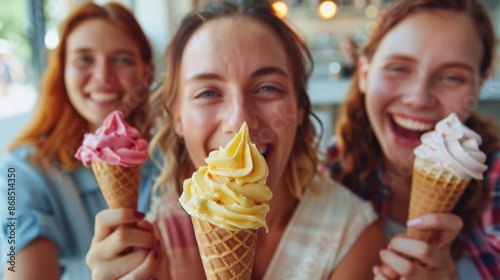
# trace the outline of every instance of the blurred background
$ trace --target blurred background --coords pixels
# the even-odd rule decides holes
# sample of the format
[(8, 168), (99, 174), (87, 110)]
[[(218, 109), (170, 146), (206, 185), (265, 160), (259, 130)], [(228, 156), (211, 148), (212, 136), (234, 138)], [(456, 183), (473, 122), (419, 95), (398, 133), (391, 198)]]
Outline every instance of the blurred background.
[[(313, 55), (315, 66), (308, 88), (315, 111), (324, 124), (324, 134), (320, 142), (323, 148), (333, 132), (338, 106), (343, 100), (350, 82), (353, 64), (356, 60), (358, 51), (368, 37), (377, 17), (394, 0), (291, 0), (275, 1), (271, 0), (284, 17), (308, 43)], [(47, 60), (47, 54), (58, 45), (59, 37), (58, 26), (72, 7), (84, 1), (80, 0), (0, 0), (0, 151), (19, 133), (28, 120), (37, 101), (37, 86)], [(114, 0), (127, 6), (133, 11), (149, 38), (154, 48), (158, 82), (161, 78), (162, 74), (161, 56), (173, 33), (183, 16), (192, 9), (204, 5), (208, 0)], [(494, 118), (500, 125), (500, 0), (481, 0), (487, 7), (495, 26), (497, 51), (493, 76), (483, 86), (478, 110), (480, 114)], [(101, 4), (109, 1), (100, 0), (95, 2)]]

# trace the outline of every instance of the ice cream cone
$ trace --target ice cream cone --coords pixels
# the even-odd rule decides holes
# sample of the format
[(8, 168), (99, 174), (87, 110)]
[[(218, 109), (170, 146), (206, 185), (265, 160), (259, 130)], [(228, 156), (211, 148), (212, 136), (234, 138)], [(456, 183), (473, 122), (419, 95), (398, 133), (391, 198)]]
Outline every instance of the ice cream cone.
[[(449, 213), (455, 206), (469, 182), (469, 180), (465, 180), (460, 178), (448, 171), (425, 162), (422, 158), (416, 157), (413, 168), (413, 173), (409, 213), (409, 220), (419, 216), (435, 213)], [(412, 228), (408, 228), (407, 233), (409, 237), (421, 240), (428, 242), (432, 242), (436, 236), (436, 231), (428, 230), (419, 230)]]
[(110, 209), (119, 208), (128, 208), (137, 209), (140, 178), (140, 166), (127, 167), (109, 164), (101, 161), (95, 160), (92, 163), (92, 168), (101, 190)]
[(224, 229), (205, 221), (192, 217), (193, 224), (200, 253), (207, 279), (238, 279), (247, 280), (251, 279), (256, 244), (257, 236), (257, 229), (244, 229), (237, 231), (233, 231)]

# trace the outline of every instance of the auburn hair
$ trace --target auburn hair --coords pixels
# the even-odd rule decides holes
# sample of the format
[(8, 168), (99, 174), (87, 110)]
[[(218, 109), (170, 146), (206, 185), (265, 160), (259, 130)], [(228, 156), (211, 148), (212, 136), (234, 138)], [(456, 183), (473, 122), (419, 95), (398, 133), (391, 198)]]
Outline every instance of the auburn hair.
[(300, 108), (304, 112), (304, 116), (296, 132), (294, 145), (283, 176), (282, 181), (296, 198), (300, 198), (303, 191), (312, 181), (313, 176), (319, 173), (317, 166), (319, 162), (318, 155), (319, 148), (316, 139), (316, 130), (311, 118), (318, 118), (313, 114), (311, 104), (306, 89), (307, 81), (313, 65), (311, 56), (306, 44), (287, 24), (276, 16), (268, 1), (242, 1), (212, 2), (197, 12), (192, 12), (184, 18), (166, 51), (165, 58), (167, 65), (164, 83), (152, 96), (153, 104), (160, 105), (151, 110), (153, 118), (158, 118), (161, 128), (151, 141), (151, 149), (159, 149), (168, 168), (163, 169), (162, 173), (156, 183), (155, 188), (160, 186), (164, 192), (168, 190), (180, 192), (184, 179), (189, 178), (196, 169), (190, 159), (182, 139), (178, 137), (173, 128), (173, 113), (175, 109), (177, 96), (179, 92), (179, 75), (182, 55), (188, 41), (191, 37), (204, 23), (221, 18), (240, 16), (247, 16), (264, 23), (268, 28), (272, 29), (282, 42), (288, 57), (292, 65), (294, 86)]
[[(368, 193), (371, 198), (375, 197), (378, 188), (377, 177), (377, 167), (381, 166), (384, 155), (380, 146), (371, 128), (368, 118), (365, 105), (365, 96), (358, 88), (359, 72), (356, 72), (344, 103), (341, 108), (338, 121), (335, 130), (338, 137), (339, 157), (343, 164), (342, 171), (333, 177), (357, 193), (359, 193), (363, 182), (368, 182)], [(484, 7), (477, 0), (403, 0), (397, 2), (384, 11), (375, 25), (370, 37), (363, 49), (363, 54), (369, 61), (373, 57), (380, 43), (388, 32), (407, 17), (417, 12), (433, 10), (442, 10), (451, 11), (468, 15), (472, 20), (481, 39), (484, 50), (482, 60), (478, 61), (481, 75), (486, 78), (494, 52), (494, 36), (492, 24)], [(462, 218), (464, 224), (463, 231), (467, 230), (478, 220), (489, 198), (489, 191), (484, 181), (472, 180), (453, 212)], [(483, 120), (477, 114), (473, 113), (464, 123), (481, 135), (483, 142), (480, 148), (489, 156), (497, 146), (498, 140), (493, 123)], [(465, 247), (457, 238), (452, 245), (452, 254), (454, 258), (458, 258)]]
[[(146, 36), (130, 10), (118, 3), (109, 3), (101, 6), (88, 2), (79, 6), (71, 12), (61, 26), (61, 37), (59, 46), (51, 53), (47, 67), (41, 80), (39, 102), (33, 117), (28, 125), (14, 141), (9, 145), (8, 151), (24, 145), (30, 145), (36, 148), (32, 159), (35, 163), (39, 163), (44, 159), (57, 161), (70, 170), (75, 169), (80, 163), (74, 156), (77, 149), (81, 143), (89, 123), (77, 112), (69, 100), (65, 86), (64, 77), (66, 54), (66, 46), (69, 35), (82, 22), (93, 19), (101, 19), (105, 20), (126, 33), (137, 44), (141, 58), (145, 64), (151, 66), (148, 70), (152, 72), (152, 59), (153, 55), (151, 47)], [(141, 99), (136, 110), (127, 115), (127, 121), (136, 127), (140, 127), (142, 136), (149, 138), (149, 132), (145, 126), (148, 102), (146, 97)], [(147, 93), (151, 79), (147, 78), (140, 87)], [(146, 73), (151, 77), (155, 73)]]

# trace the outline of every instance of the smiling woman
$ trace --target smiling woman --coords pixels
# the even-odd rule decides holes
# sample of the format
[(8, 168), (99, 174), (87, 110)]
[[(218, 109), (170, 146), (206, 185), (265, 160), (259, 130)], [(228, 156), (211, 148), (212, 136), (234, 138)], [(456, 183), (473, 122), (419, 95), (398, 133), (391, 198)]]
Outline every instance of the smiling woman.
[[(16, 234), (16, 243), (13, 249), (19, 264), (15, 274), (5, 268), (3, 279), (38, 279), (42, 274), (44, 279), (90, 279), (90, 272), (85, 264), (85, 255), (89, 247), (93, 232), (95, 214), (107, 206), (91, 170), (84, 168), (74, 156), (84, 134), (99, 126), (108, 114), (115, 110), (121, 110), (131, 124), (142, 129), (144, 139), (149, 137), (148, 126), (145, 122), (149, 84), (153, 77), (152, 52), (147, 39), (131, 12), (121, 5), (112, 3), (102, 6), (86, 3), (73, 10), (62, 25), (60, 43), (51, 56), (41, 83), (40, 100), (33, 119), (17, 139), (10, 145), (8, 153), (0, 159), (0, 170), (16, 169), (17, 185), (16, 215), (19, 221)], [(152, 165), (148, 161), (143, 167), (140, 194), (139, 209), (145, 211), (149, 205), (149, 192), (153, 181), (148, 169)], [(0, 238), (3, 252), (10, 252), (6, 234), (9, 226), (6, 211), (0, 212), (1, 223)], [(7, 201), (8, 191), (6, 173), (0, 173), (0, 201)], [(6, 254), (2, 254), (2, 264), (5, 264)]]
[[(479, 117), (475, 110), (482, 84), (490, 76), (493, 53), (494, 36), (491, 22), (484, 7), (477, 0), (404, 0), (397, 2), (382, 14), (363, 51), (363, 55), (358, 62), (358, 68), (336, 127), (336, 142), (329, 148), (327, 168), (331, 177), (342, 182), (366, 200), (372, 201), (381, 218), (387, 238), (391, 240), (388, 249), (381, 251), (382, 261), (390, 267), (376, 268), (376, 279), (439, 279), (444, 278), (475, 279), (495, 279), (500, 273), (500, 260), (498, 256), (500, 240), (499, 227), (500, 220), (498, 199), (500, 182), (500, 152), (497, 127)], [(414, 167), (414, 150), (421, 142), (421, 136), (452, 112), (468, 127), (480, 134), (482, 141), (480, 148), (487, 156), (488, 169), (484, 174), (484, 180), (472, 180), (451, 214), (434, 214), (423, 216), (407, 221), (412, 185), (412, 171)], [(411, 239), (403, 234), (408, 227), (439, 231), (439, 239), (430, 243)]]
[(87, 120), (93, 129), (99, 126), (107, 115), (117, 107), (126, 112), (126, 116), (138, 107), (140, 102), (144, 105), (146, 90), (141, 84), (144, 77), (153, 73), (147, 73), (147, 64), (141, 59), (139, 47), (133, 39), (112, 23), (106, 20), (97, 18), (79, 24), (68, 37), (66, 45), (66, 56), (64, 78), (69, 100), (78, 113)]

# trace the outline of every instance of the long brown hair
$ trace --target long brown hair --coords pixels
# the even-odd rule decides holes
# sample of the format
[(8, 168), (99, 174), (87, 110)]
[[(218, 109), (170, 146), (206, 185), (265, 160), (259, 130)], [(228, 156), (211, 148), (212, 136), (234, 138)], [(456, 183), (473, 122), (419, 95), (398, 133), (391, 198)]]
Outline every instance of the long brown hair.
[[(68, 98), (64, 80), (64, 68), (66, 56), (66, 46), (69, 35), (82, 22), (92, 19), (104, 19), (122, 30), (136, 42), (140, 52), (141, 58), (146, 65), (152, 65), (152, 50), (144, 33), (130, 10), (117, 3), (111, 3), (101, 6), (89, 2), (81, 5), (72, 11), (61, 26), (61, 39), (59, 45), (50, 56), (49, 62), (41, 81), (40, 90), (40, 100), (34, 116), (29, 124), (7, 149), (11, 150), (24, 145), (33, 145), (36, 149), (33, 159), (35, 163), (44, 159), (55, 160), (71, 170), (77, 167), (80, 163), (75, 159), (74, 155), (83, 138), (88, 123), (73, 107)], [(147, 96), (143, 97), (135, 110), (128, 115), (127, 120), (134, 126), (143, 128), (142, 134), (147, 138), (149, 132), (145, 126), (147, 107)], [(140, 87), (147, 93), (151, 79), (146, 79)], [(147, 73), (151, 78), (154, 73)]]
[[(368, 192), (370, 197), (374, 197), (380, 186), (376, 183), (378, 166), (381, 166), (384, 156), (381, 148), (370, 126), (365, 105), (365, 97), (358, 88), (359, 72), (356, 72), (354, 77), (345, 102), (341, 109), (339, 119), (336, 125), (336, 131), (339, 141), (340, 158), (343, 164), (342, 171), (334, 178), (359, 194), (363, 180), (368, 183)], [(403, 0), (397, 2), (386, 10), (380, 17), (373, 30), (370, 37), (363, 50), (363, 54), (370, 61), (382, 40), (388, 32), (407, 17), (419, 11), (432, 10), (446, 10), (468, 15), (473, 21), (484, 48), (484, 54), (480, 64), (480, 75), (485, 77), (490, 67), (494, 51), (494, 37), (493, 28), (487, 13), (484, 8), (478, 1), (472, 0)], [(463, 218), (464, 226), (463, 231), (468, 230), (479, 218), (489, 198), (489, 191), (484, 181), (472, 180), (464, 195), (452, 212)], [(493, 124), (481, 119), (477, 114), (473, 113), (464, 123), (482, 136), (483, 142), (480, 148), (489, 156), (497, 146), (498, 137), (495, 133)], [(454, 258), (459, 258), (464, 247), (457, 239), (452, 245), (452, 254)]]
[(183, 180), (191, 176), (195, 169), (190, 159), (184, 144), (178, 137), (173, 128), (172, 116), (179, 89), (179, 70), (181, 63), (181, 57), (188, 40), (204, 23), (221, 18), (245, 15), (255, 19), (263, 23), (275, 32), (285, 47), (288, 57), (292, 63), (294, 86), (296, 90), (298, 103), (304, 112), (304, 117), (296, 132), (292, 155), (289, 160), (282, 179), (295, 197), (300, 197), (305, 187), (310, 185), (313, 176), (318, 173), (318, 146), (316, 140), (316, 131), (311, 119), (314, 115), (312, 111), (311, 104), (306, 91), (306, 83), (312, 68), (312, 60), (308, 48), (301, 38), (285, 23), (276, 16), (268, 1), (223, 1), (219, 2), (212, 2), (197, 12), (190, 13), (185, 17), (167, 49), (165, 57), (167, 64), (167, 68), (164, 83), (152, 96), (153, 104), (162, 104), (151, 111), (154, 117), (160, 116), (161, 129), (151, 142), (152, 149), (158, 148), (161, 152), (167, 168), (161, 174), (156, 186), (160, 185), (165, 192), (167, 189), (180, 192)]

